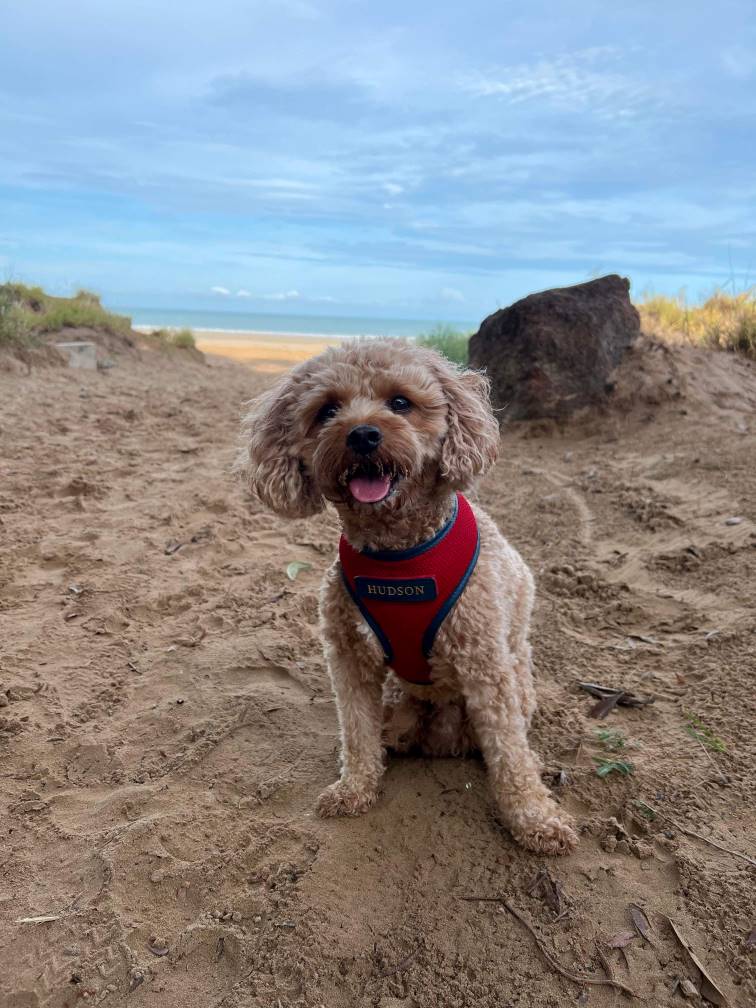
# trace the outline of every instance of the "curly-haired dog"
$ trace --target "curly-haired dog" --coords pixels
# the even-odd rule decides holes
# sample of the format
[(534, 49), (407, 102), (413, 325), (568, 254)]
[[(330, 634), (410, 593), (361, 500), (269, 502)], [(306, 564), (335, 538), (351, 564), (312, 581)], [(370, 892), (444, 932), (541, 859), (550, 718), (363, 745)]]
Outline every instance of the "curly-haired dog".
[(484, 755), (501, 818), (519, 843), (533, 851), (555, 854), (570, 852), (578, 841), (570, 818), (555, 802), (540, 778), (538, 761), (528, 744), (527, 731), (535, 706), (528, 631), (535, 586), (527, 566), (484, 511), (469, 505), (461, 493), (495, 461), (500, 435), (489, 404), (487, 381), (478, 373), (458, 369), (434, 351), (407, 342), (359, 339), (331, 349), (295, 368), (253, 403), (245, 422), (244, 471), (254, 492), (273, 511), (288, 518), (313, 515), (331, 501), (344, 527), (339, 558), (326, 575), (321, 594), (321, 616), (328, 664), (337, 702), (342, 744), (340, 779), (321, 794), (316, 807), (322, 817), (363, 813), (376, 801), (385, 764), (384, 746), (403, 752), (416, 749), (431, 755), (457, 755), (479, 748)]

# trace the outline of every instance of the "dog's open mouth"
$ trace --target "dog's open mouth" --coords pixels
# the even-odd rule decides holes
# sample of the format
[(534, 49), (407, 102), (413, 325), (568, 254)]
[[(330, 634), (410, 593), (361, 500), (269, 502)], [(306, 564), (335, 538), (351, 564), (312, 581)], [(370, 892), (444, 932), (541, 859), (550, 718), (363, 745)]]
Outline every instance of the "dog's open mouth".
[(399, 478), (399, 474), (379, 462), (361, 462), (349, 468), (342, 476), (340, 480), (355, 500), (360, 503), (371, 504), (378, 503), (386, 499), (391, 493)]

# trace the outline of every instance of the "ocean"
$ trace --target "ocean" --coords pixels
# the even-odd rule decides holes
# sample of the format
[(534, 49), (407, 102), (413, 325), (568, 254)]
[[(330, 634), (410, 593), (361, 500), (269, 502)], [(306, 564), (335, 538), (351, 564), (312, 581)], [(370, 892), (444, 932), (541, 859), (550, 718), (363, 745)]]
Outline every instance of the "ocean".
[(120, 307), (115, 310), (131, 316), (133, 324), (140, 327), (190, 328), (199, 332), (203, 331), (246, 333), (270, 333), (288, 335), (329, 337), (368, 336), (413, 337), (430, 331), (437, 325), (448, 325), (463, 332), (476, 331), (478, 323), (454, 320), (382, 319), (355, 316), (283, 314), (186, 309), (165, 309), (138, 307)]

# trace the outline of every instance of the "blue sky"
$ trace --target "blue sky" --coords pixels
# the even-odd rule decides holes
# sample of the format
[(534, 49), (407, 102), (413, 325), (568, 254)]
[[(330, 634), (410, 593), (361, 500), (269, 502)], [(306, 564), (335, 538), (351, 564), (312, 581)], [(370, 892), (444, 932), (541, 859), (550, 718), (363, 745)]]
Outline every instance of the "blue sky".
[(727, 282), (740, 288), (756, 280), (756, 25), (752, 0), (721, 0), (717, 5), (637, 0), (622, 7), (602, 2), (396, 2), (392, 0), (184, 0), (180, 3), (137, 0), (5, 0), (0, 45), (0, 274), (64, 293), (81, 286), (99, 290), (110, 303), (475, 320), (533, 290), (616, 271), (630, 276), (636, 293), (648, 288), (697, 296)]

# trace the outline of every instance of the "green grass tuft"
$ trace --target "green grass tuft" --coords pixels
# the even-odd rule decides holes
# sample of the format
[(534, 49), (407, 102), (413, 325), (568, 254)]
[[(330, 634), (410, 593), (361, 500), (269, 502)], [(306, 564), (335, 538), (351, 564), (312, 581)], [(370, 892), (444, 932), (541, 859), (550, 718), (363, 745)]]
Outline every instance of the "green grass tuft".
[(190, 348), (194, 348), (196, 344), (193, 331), (189, 328), (184, 327), (173, 334), (172, 342), (176, 347), (184, 349)]
[(468, 365), (468, 347), (470, 335), (461, 332), (446, 324), (438, 324), (428, 332), (416, 337), (419, 345), (436, 349), (451, 361), (461, 365)]
[(623, 736), (619, 731), (612, 729), (597, 729), (597, 736), (602, 745), (607, 749), (613, 752), (622, 751), (625, 746), (625, 740)]
[(739, 353), (756, 360), (756, 287), (737, 294), (729, 294), (719, 290), (700, 305), (689, 305), (683, 294), (673, 297), (658, 295), (646, 295), (638, 306), (644, 331), (667, 340), (687, 342), (715, 349)]
[(194, 333), (191, 329), (186, 327), (178, 330), (163, 328), (155, 330), (151, 333), (152, 336), (161, 340), (167, 344), (183, 349), (195, 348), (196, 344)]
[(0, 347), (20, 347), (32, 345), (34, 341), (32, 331), (29, 325), (26, 315), (19, 302), (16, 289), (17, 285), (0, 285)]
[(48, 295), (39, 287), (31, 287), (18, 283), (0, 284), (0, 343), (28, 346), (38, 342), (41, 334), (49, 332), (58, 332), (67, 328), (86, 328), (118, 335), (128, 334), (131, 328), (131, 320), (127, 317), (108, 312), (102, 307), (98, 296), (86, 291), (80, 291), (72, 298), (61, 298)]
[(598, 776), (603, 778), (607, 776), (612, 772), (616, 772), (626, 776), (634, 774), (634, 765), (628, 761), (617, 759), (611, 759), (595, 756), (594, 760), (597, 764), (596, 772)]
[(706, 726), (698, 716), (689, 711), (682, 712), (688, 724), (684, 727), (688, 734), (709, 749), (718, 752), (723, 753), (727, 751), (725, 745), (714, 733), (711, 729)]

